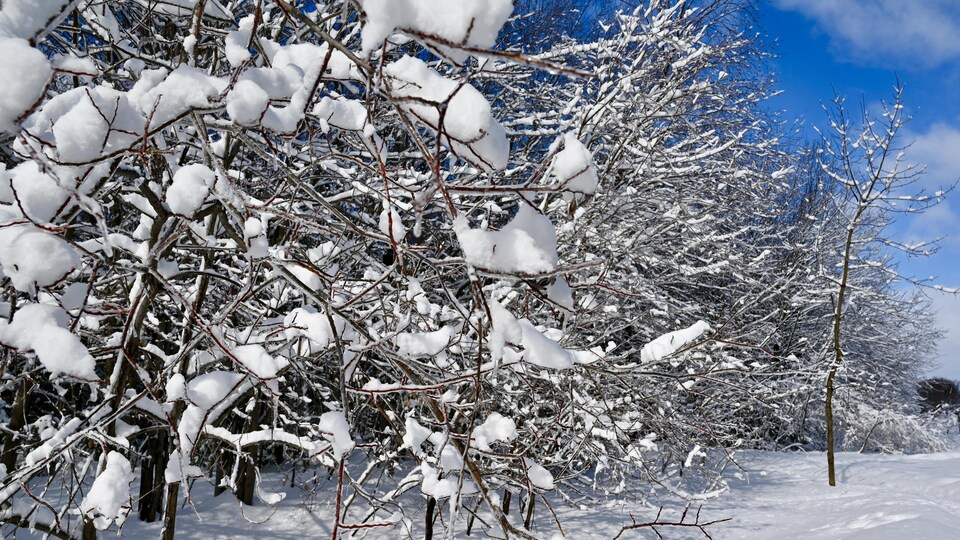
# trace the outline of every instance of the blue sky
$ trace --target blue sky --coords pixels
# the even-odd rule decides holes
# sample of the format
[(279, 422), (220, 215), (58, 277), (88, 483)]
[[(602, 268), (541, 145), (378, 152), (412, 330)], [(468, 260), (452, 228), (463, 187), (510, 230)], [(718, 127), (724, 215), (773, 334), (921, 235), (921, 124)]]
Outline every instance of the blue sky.
[[(908, 125), (903, 143), (912, 143), (906, 159), (927, 165), (927, 173), (920, 183), (931, 192), (960, 181), (960, 0), (761, 0), (759, 24), (772, 41), (777, 58), (773, 63), (782, 93), (772, 103), (789, 117), (803, 117), (806, 126), (823, 125), (822, 101), (831, 101), (835, 91), (847, 97), (847, 104), (854, 108), (862, 101), (869, 106), (892, 97), (892, 88), (898, 78), (905, 87), (905, 105), (914, 118)], [(903, 273), (918, 277), (937, 276), (937, 283), (960, 288), (960, 188), (943, 203), (923, 215), (900, 220), (894, 230), (900, 239), (929, 239), (945, 236), (939, 253), (929, 258), (901, 259)], [(948, 333), (940, 348), (940, 367), (933, 373), (960, 380), (960, 296), (930, 293), (941, 325)]]

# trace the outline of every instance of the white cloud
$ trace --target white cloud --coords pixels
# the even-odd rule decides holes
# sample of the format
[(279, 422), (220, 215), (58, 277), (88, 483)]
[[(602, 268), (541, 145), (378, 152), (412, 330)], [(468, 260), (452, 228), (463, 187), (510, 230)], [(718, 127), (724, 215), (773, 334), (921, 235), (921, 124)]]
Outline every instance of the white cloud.
[[(932, 274), (938, 276), (935, 283), (951, 287), (960, 287), (960, 273), (957, 262), (960, 258), (960, 190), (954, 190), (939, 204), (920, 214), (907, 217), (902, 224), (902, 238), (910, 242), (945, 237), (941, 244), (941, 251), (929, 259), (920, 258), (902, 262), (908, 274), (922, 279)], [(916, 185), (929, 195), (954, 185), (960, 177), (960, 128), (943, 123), (936, 123), (923, 132), (904, 131), (902, 143), (913, 143), (907, 150), (906, 158), (909, 162), (926, 165), (926, 172)], [(937, 313), (936, 320), (939, 327), (946, 332), (939, 344), (938, 367), (931, 373), (960, 381), (960, 296), (950, 295), (930, 292), (932, 305)]]
[(907, 151), (907, 155), (911, 161), (927, 165), (923, 183), (928, 186), (938, 185), (948, 187), (960, 180), (960, 129), (943, 123), (935, 123), (924, 133), (906, 132), (905, 141), (912, 141), (912, 145)]
[(873, 63), (880, 61), (888, 62), (890, 58), (910, 62), (913, 66), (934, 67), (948, 61), (960, 58), (960, 3), (956, 0), (773, 0), (774, 5), (785, 10), (797, 11), (814, 20), (831, 39), (837, 53), (848, 59)]
[(933, 374), (960, 381), (960, 297), (942, 294), (938, 294), (932, 298), (932, 304), (937, 313), (937, 323), (945, 332), (944, 338), (939, 344), (939, 366), (932, 371)]
[(925, 166), (925, 172), (914, 187), (922, 189), (925, 195), (931, 196), (941, 190), (948, 191), (947, 196), (937, 205), (920, 214), (906, 216), (903, 220), (902, 238), (909, 243), (943, 237), (941, 244), (943, 250), (942, 257), (960, 258), (960, 194), (960, 190), (949, 191), (960, 179), (960, 130), (949, 125), (939, 123), (932, 126), (924, 133), (904, 132), (903, 142), (913, 144), (907, 149), (906, 157), (909, 162)]
[(939, 243), (941, 250), (937, 255), (938, 258), (949, 257), (953, 258), (958, 255), (957, 251), (960, 246), (960, 238), (957, 237), (957, 233), (960, 228), (960, 217), (948, 201), (932, 207), (922, 213), (909, 216), (906, 220), (906, 229), (901, 236), (904, 242), (914, 244), (941, 239)]

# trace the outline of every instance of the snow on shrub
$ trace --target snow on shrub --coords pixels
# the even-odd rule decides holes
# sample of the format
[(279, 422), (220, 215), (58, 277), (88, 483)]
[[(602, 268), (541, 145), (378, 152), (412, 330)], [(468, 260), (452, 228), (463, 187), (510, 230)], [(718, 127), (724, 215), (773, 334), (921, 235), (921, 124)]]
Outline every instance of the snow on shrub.
[(116, 450), (105, 455), (106, 463), (103, 471), (97, 476), (86, 495), (80, 503), (80, 511), (92, 518), (97, 529), (103, 530), (108, 528), (112, 524), (122, 525), (132, 507), (132, 498), (128, 488), (135, 478), (130, 462)]

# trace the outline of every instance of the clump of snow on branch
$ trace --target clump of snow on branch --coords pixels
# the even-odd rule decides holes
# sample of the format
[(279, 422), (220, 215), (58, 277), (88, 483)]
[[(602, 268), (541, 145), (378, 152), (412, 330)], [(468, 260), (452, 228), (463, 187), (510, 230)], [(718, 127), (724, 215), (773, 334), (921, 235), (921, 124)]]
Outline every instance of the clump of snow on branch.
[(203, 476), (202, 469), (194, 464), (192, 458), (194, 448), (204, 428), (208, 415), (219, 406), (223, 406), (225, 400), (230, 394), (250, 387), (249, 377), (238, 373), (219, 371), (214, 371), (193, 378), (187, 385), (186, 398), (190, 404), (183, 413), (178, 429), (176, 450), (171, 453), (164, 475), (167, 483), (179, 482), (192, 477)]
[(80, 505), (80, 510), (86, 515), (92, 518), (97, 529), (104, 530), (114, 523), (122, 525), (131, 509), (132, 499), (128, 488), (135, 478), (130, 463), (123, 455), (116, 451), (105, 454), (106, 464), (104, 469), (96, 478)]
[[(284, 319), (285, 334), (287, 337), (302, 336), (308, 339), (317, 350), (323, 350), (333, 343), (337, 335), (344, 335), (347, 329), (343, 320), (336, 316), (331, 317), (311, 306), (297, 308), (291, 311)], [(331, 318), (334, 322), (335, 327), (331, 325)]]
[(10, 278), (15, 288), (23, 292), (33, 292), (38, 287), (46, 287), (54, 285), (66, 278), (80, 263), (80, 258), (74, 249), (60, 237), (33, 226), (16, 224), (0, 229), (0, 266), (6, 276)]
[(458, 217), (454, 224), (454, 230), (467, 262), (476, 267), (491, 271), (507, 273), (526, 273), (533, 274), (554, 271), (558, 263), (556, 230), (550, 219), (528, 205), (521, 203), (514, 218), (499, 231), (487, 231), (469, 227), (467, 219), (463, 216)]
[(275, 358), (266, 351), (263, 346), (255, 344), (239, 346), (232, 351), (235, 359), (247, 370), (255, 376), (262, 379), (271, 379), (276, 378), (281, 369), (287, 365), (287, 361), (282, 358)]
[(545, 468), (531, 459), (527, 459), (527, 474), (530, 481), (535, 487), (541, 490), (548, 491), (554, 489), (555, 484), (553, 475)]
[(566, 133), (563, 138), (563, 149), (555, 155), (552, 164), (552, 173), (558, 184), (566, 191), (581, 193), (591, 195), (596, 192), (599, 181), (598, 175), (591, 153), (583, 143), (579, 141), (574, 133)]
[[(368, 18), (362, 29), (362, 50), (367, 53), (379, 48), (382, 42), (398, 29), (436, 36), (453, 44), (487, 48), (492, 47), (501, 28), (506, 22), (513, 10), (513, 0), (361, 0), (361, 4)], [(455, 47), (444, 49), (453, 52)]]
[(499, 362), (504, 355), (504, 347), (508, 344), (522, 344), (524, 337), (524, 330), (515, 317), (501, 304), (495, 300), (491, 300), (487, 302), (491, 317), (491, 330), (488, 337), (491, 357), (495, 362)]
[(698, 321), (690, 327), (668, 333), (661, 336), (647, 344), (641, 349), (641, 361), (646, 362), (653, 362), (658, 361), (668, 356), (697, 339), (705, 333), (710, 331), (710, 327), (705, 321)]
[(0, 58), (0, 92), (4, 96), (0, 106), (0, 132), (12, 132), (17, 129), (15, 123), (40, 97), (50, 78), (51, 72), (50, 64), (42, 53), (30, 46), (26, 40), (18, 38), (0, 37), (0, 48), (4, 53)]
[(475, 428), (471, 435), (473, 441), (477, 448), (484, 451), (491, 452), (492, 450), (491, 445), (496, 442), (510, 442), (517, 438), (518, 434), (516, 424), (513, 419), (504, 416), (496, 412), (492, 412), (480, 425)]
[(395, 340), (399, 354), (408, 358), (433, 357), (440, 355), (450, 345), (451, 341), (459, 332), (460, 328), (454, 324), (431, 332), (411, 332), (398, 334)]
[(389, 237), (393, 241), (398, 242), (402, 241), (406, 233), (406, 229), (403, 225), (400, 214), (395, 210), (391, 208), (384, 201), (384, 209), (381, 213), (379, 219), (379, 228), (380, 232)]
[(349, 425), (343, 413), (338, 411), (331, 411), (321, 415), (318, 426), (319, 430), (323, 432), (324, 436), (329, 442), (335, 459), (339, 461), (351, 450), (354, 448), (355, 444), (351, 435)]
[(166, 201), (171, 211), (182, 216), (191, 217), (197, 212), (206, 200), (215, 183), (215, 173), (203, 164), (191, 164), (178, 170), (174, 175), (173, 181), (167, 190)]
[(413, 122), (425, 125), (434, 131), (442, 142), (463, 158), (486, 171), (500, 170), (506, 167), (509, 156), (509, 144), (503, 127), (493, 116), (488, 102), (478, 90), (468, 83), (448, 79), (429, 67), (423, 60), (410, 56), (406, 56), (384, 67), (384, 74), (391, 77), (391, 91), (401, 109), (407, 112)]
[[(66, 15), (67, 9), (71, 4), (70, 0), (5, 0), (0, 7), (0, 36), (13, 36), (26, 39), (35, 38), (40, 31), (54, 24), (60, 19)], [(15, 52), (4, 48), (6, 54)]]
[(5, 345), (22, 350), (33, 350), (41, 364), (54, 376), (61, 374), (88, 380), (96, 380), (95, 361), (77, 335), (71, 332), (66, 328), (68, 320), (65, 313), (58, 307), (40, 304), (28, 304), (18, 309), (11, 322), (0, 320), (0, 341)]
[(543, 334), (528, 320), (524, 319), (519, 321), (523, 336), (524, 358), (527, 362), (543, 367), (555, 369), (568, 369), (574, 365), (574, 356), (557, 342)]

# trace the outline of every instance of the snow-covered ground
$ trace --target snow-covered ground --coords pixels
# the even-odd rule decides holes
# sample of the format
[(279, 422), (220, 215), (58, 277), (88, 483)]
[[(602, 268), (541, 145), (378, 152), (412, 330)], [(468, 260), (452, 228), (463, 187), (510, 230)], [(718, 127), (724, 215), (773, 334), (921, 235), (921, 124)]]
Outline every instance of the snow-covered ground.
[[(730, 492), (702, 504), (701, 522), (732, 518), (706, 528), (714, 539), (941, 539), (960, 538), (960, 452), (903, 456), (855, 454), (838, 454), (838, 487), (826, 486), (825, 456), (821, 453), (742, 452), (737, 460), (747, 473), (730, 468)], [(212, 498), (207, 485), (195, 483), (196, 513), (188, 507), (181, 510), (178, 520), (178, 538), (258, 538), (289, 539), (330, 537), (333, 494), (322, 486), (304, 499), (303, 488), (285, 488), (290, 496), (277, 507), (242, 507), (229, 495)], [(579, 510), (559, 503), (554, 506), (566, 539), (613, 538), (634, 515), (639, 523), (653, 519), (657, 511), (626, 501), (610, 501), (601, 507)], [(125, 538), (156, 538), (160, 524), (144, 524), (131, 515), (122, 532)], [(534, 532), (547, 539), (559, 532), (554, 517), (542, 507), (538, 509)], [(695, 528), (660, 527), (663, 538), (704, 538)], [(407, 538), (402, 530), (368, 532), (370, 538)], [(657, 538), (651, 529), (628, 531), (621, 538)], [(662, 520), (677, 520), (681, 506), (665, 507)], [(422, 538), (419, 516), (411, 516), (415, 527), (413, 538)], [(273, 476), (263, 484), (276, 483), (282, 479)], [(472, 537), (483, 536), (477, 525)], [(461, 525), (457, 538), (465, 538)], [(686, 522), (692, 522), (693, 508)]]
[(904, 456), (845, 454), (838, 456), (838, 487), (826, 486), (825, 459), (822, 454), (753, 454), (749, 467), (754, 472), (748, 481), (734, 481), (729, 496), (718, 500), (712, 510), (718, 513), (727, 513), (736, 519), (728, 525), (717, 529), (717, 538), (758, 538), (929, 539), (960, 538), (960, 453), (948, 453)]
[[(749, 473), (731, 478), (729, 493), (702, 504), (701, 521), (732, 518), (728, 521), (706, 528), (714, 539), (868, 539), (872, 540), (939, 539), (960, 538), (960, 452), (903, 456), (855, 454), (844, 453), (837, 456), (839, 486), (832, 488), (826, 484), (826, 461), (823, 453), (785, 453), (752, 452), (740, 454), (740, 463)], [(590, 515), (565, 510), (558, 512), (570, 538), (610, 538), (619, 530), (616, 511), (605, 510), (603, 519), (599, 520)], [(692, 529), (659, 528), (665, 538), (704, 538), (701, 533)], [(649, 531), (644, 535), (623, 536), (629, 538), (657, 537)], [(665, 512), (664, 519), (677, 518), (676, 512)], [(649, 512), (637, 516), (638, 521), (651, 517)]]

